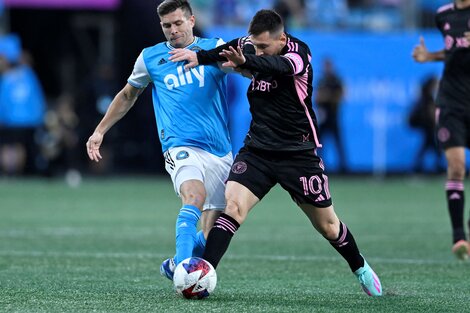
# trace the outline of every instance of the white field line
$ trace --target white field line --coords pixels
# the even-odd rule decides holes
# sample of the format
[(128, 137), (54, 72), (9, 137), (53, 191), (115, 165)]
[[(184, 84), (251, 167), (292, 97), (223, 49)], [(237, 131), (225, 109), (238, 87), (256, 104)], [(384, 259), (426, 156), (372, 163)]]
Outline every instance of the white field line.
[[(129, 258), (145, 259), (149, 258), (162, 259), (167, 258), (169, 254), (157, 253), (137, 252), (133, 253), (129, 252), (72, 252), (42, 251), (29, 251), (5, 250), (0, 252), (0, 256), (5, 257), (53, 257), (86, 258), (107, 259), (105, 258), (118, 259), (131, 259)], [(327, 261), (329, 262), (342, 261), (340, 257), (304, 256), (282, 255), (232, 255), (230, 254), (223, 258), (234, 260), (249, 260), (280, 261), (289, 261), (294, 262), (299, 261)], [(375, 263), (394, 264), (426, 265), (443, 264), (454, 264), (457, 262), (453, 259), (444, 260), (434, 259), (423, 259), (401, 258), (386, 258), (368, 257), (368, 261)]]
[[(29, 229), (14, 229), (0, 230), (0, 237), (15, 238), (27, 238), (47, 235), (48, 236), (62, 237), (71, 236), (78, 236), (101, 235), (105, 235), (110, 233), (107, 230), (97, 231), (93, 228), (62, 227), (46, 227), (44, 228), (38, 228), (33, 230)], [(144, 236), (151, 235), (155, 234), (155, 229), (150, 227), (146, 228), (141, 228), (137, 231), (133, 228), (126, 229), (125, 227), (122, 231), (127, 231), (126, 235), (130, 236), (134, 234), (135, 237), (140, 236)]]

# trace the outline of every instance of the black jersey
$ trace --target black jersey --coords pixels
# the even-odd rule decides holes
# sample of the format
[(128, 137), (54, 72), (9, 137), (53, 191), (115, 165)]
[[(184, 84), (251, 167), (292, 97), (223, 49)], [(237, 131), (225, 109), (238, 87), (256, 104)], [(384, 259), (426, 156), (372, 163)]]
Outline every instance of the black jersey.
[[(247, 62), (239, 67), (248, 70), (252, 73), (252, 81), (248, 89), (247, 93), (252, 119), (244, 145), (264, 150), (277, 151), (289, 151), (313, 149), (321, 146), (319, 142), (316, 117), (312, 107), (312, 67), (310, 63), (311, 54), (307, 44), (287, 34), (287, 43), (279, 55), (269, 56), (265, 55), (259, 56), (244, 53)], [(198, 53), (198, 61), (202, 64), (224, 60), (218, 56), (218, 52), (227, 47), (221, 46), (211, 51), (202, 51)], [(233, 40), (225, 45), (246, 45), (247, 37)]]
[(470, 108), (470, 44), (464, 36), (464, 32), (470, 31), (470, 8), (460, 9), (456, 8), (454, 4), (452, 3), (442, 7), (437, 11), (436, 18), (436, 23), (437, 27), (443, 35), (445, 44), (445, 64), (437, 100), (437, 105), (441, 107), (449, 107), (461, 109)]

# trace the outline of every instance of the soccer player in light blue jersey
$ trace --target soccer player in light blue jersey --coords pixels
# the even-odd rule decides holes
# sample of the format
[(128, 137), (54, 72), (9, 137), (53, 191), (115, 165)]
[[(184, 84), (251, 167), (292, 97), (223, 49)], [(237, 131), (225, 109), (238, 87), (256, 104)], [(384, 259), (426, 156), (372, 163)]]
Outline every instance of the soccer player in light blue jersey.
[[(115, 97), (105, 115), (98, 125), (86, 144), (88, 156), (92, 160), (98, 162), (102, 157), (99, 150), (106, 132), (128, 112), (147, 85), (152, 84), (153, 102), (158, 131), (165, 159), (166, 170), (170, 174), (176, 194), (182, 199), (182, 207), (179, 212), (176, 223), (176, 255), (164, 261), (160, 269), (163, 276), (172, 279), (175, 266), (184, 259), (193, 256), (201, 256), (205, 246), (205, 239), (213, 224), (225, 206), (225, 183), (233, 160), (228, 128), (228, 114), (226, 90), (226, 73), (220, 69), (218, 65), (202, 65), (185, 72), (184, 62), (172, 62), (168, 60), (170, 51), (176, 48), (183, 48), (197, 51), (202, 49), (209, 50), (223, 43), (222, 40), (200, 38), (193, 35), (195, 20), (190, 4), (185, 0), (165, 0), (157, 8), (163, 32), (167, 41), (144, 49), (137, 58), (133, 71), (124, 87)], [(197, 232), (197, 223), (201, 216), (201, 231)]]

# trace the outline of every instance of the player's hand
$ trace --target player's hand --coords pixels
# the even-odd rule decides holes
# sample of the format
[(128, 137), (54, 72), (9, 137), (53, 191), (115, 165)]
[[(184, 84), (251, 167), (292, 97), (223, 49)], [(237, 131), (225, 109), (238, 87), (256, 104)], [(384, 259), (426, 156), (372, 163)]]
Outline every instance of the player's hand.
[(197, 57), (196, 52), (186, 49), (175, 49), (168, 52), (172, 55), (169, 58), (170, 61), (175, 62), (183, 61), (187, 61), (188, 63), (184, 65), (185, 70), (190, 70), (188, 69), (193, 68), (199, 65)]
[(102, 158), (102, 157), (99, 150), (103, 140), (103, 135), (100, 133), (95, 131), (92, 135), (88, 140), (86, 144), (87, 152), (88, 155), (91, 161), (99, 162)]
[(225, 49), (220, 52), (220, 55), (226, 58), (229, 61), (222, 63), (223, 68), (224, 67), (230, 67), (235, 68), (245, 63), (246, 59), (243, 54), (241, 48), (239, 47), (238, 46), (236, 50), (231, 46), (230, 45), (229, 50), (225, 50)]
[(470, 42), (470, 31), (466, 31), (468, 32), (464, 32), (464, 36), (469, 44)]
[(412, 56), (415, 61), (421, 63), (427, 62), (429, 59), (428, 60), (429, 55), (429, 52), (425, 44), (424, 39), (421, 35), (419, 44), (415, 46), (412, 52)]

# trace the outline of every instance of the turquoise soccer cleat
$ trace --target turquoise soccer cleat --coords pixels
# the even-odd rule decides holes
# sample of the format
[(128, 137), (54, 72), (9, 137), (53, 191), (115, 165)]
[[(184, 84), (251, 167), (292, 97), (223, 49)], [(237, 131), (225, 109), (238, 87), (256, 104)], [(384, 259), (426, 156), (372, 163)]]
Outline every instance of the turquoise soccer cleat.
[(175, 258), (168, 258), (162, 262), (160, 269), (160, 274), (165, 277), (171, 280), (173, 280), (174, 273), (176, 266), (174, 259)]
[(378, 277), (366, 261), (364, 258), (364, 266), (360, 268), (354, 272), (360, 283), (363, 290), (370, 296), (382, 296), (382, 288), (381, 283)]

